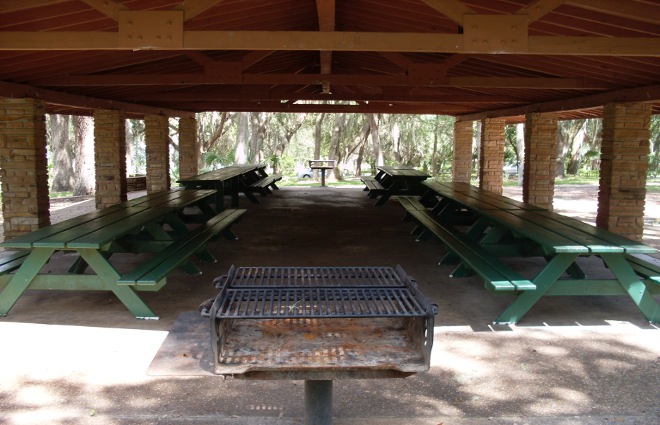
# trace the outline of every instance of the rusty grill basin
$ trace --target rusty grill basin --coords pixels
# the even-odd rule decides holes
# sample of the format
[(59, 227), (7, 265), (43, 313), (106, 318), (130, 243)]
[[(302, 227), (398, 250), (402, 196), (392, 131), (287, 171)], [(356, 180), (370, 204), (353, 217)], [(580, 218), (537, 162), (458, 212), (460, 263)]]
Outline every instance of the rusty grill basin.
[(232, 266), (228, 274), (215, 279), (219, 294), (203, 308), (203, 315), (209, 315), (216, 373), (248, 378), (275, 379), (284, 374), (291, 379), (336, 379), (350, 371), (350, 377), (395, 377), (428, 370), (433, 339), (433, 325), (437, 307), (419, 291), (415, 282), (398, 265), (395, 269), (384, 267), (237, 267)]

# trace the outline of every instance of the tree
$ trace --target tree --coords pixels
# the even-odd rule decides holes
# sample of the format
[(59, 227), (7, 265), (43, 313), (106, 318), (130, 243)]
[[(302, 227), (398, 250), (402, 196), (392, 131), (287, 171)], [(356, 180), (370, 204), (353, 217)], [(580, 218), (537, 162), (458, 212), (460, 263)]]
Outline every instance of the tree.
[(369, 113), (367, 115), (370, 125), (370, 134), (371, 136), (375, 154), (376, 166), (380, 166), (384, 165), (384, 161), (383, 152), (381, 148), (381, 144), (379, 134), (378, 122), (374, 114)]
[(76, 149), (77, 153), (75, 163), (75, 168), (73, 188), (73, 194), (77, 196), (90, 195), (94, 193), (95, 185), (94, 152), (94, 136), (93, 132), (94, 122), (92, 117), (84, 116), (76, 116), (74, 120), (74, 129)]
[(66, 192), (72, 190), (74, 170), (72, 165), (75, 154), (73, 151), (73, 145), (70, 141), (69, 134), (70, 115), (53, 114), (49, 116), (50, 149), (52, 156), (52, 177), (51, 190), (54, 192)]

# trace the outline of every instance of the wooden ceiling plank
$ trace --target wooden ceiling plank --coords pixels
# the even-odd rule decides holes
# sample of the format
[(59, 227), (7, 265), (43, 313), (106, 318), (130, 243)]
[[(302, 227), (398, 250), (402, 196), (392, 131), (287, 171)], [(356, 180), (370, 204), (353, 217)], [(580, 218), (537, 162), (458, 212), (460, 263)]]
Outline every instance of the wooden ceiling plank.
[(660, 21), (660, 5), (647, 3), (636, 2), (632, 8), (629, 1), (613, 0), (566, 0), (566, 3), (592, 11), (613, 15), (622, 18), (636, 20), (658, 25)]
[(59, 3), (63, 3), (70, 0), (4, 0), (0, 2), (0, 13), (12, 12), (24, 10), (28, 9), (32, 9), (44, 6), (50, 6)]
[(379, 52), (379, 54), (402, 69), (403, 70), (407, 70), (410, 63), (414, 62), (404, 54), (395, 52)]
[(456, 0), (423, 0), (427, 5), (451, 19), (458, 24), (462, 26), (463, 24), (463, 16), (467, 14), (476, 14), (476, 12), (472, 9), (460, 1)]
[(244, 56), (242, 59), (243, 69), (247, 68), (259, 62), (263, 59), (271, 55), (275, 51), (252, 51)]
[(217, 4), (222, 2), (224, 0), (195, 0), (191, 1), (189, 0), (181, 3), (173, 8), (173, 10), (182, 11), (184, 14), (184, 22), (188, 21), (201, 14), (207, 10), (213, 7)]
[(536, 0), (528, 5), (520, 9), (515, 13), (518, 15), (524, 15), (528, 16), (528, 23), (534, 22), (540, 19), (547, 14), (551, 12), (558, 7), (563, 4), (566, 0)]
[(80, 0), (89, 6), (100, 12), (106, 16), (116, 21), (120, 20), (119, 19), (119, 11), (129, 11), (130, 9), (122, 3), (116, 1), (110, 0)]

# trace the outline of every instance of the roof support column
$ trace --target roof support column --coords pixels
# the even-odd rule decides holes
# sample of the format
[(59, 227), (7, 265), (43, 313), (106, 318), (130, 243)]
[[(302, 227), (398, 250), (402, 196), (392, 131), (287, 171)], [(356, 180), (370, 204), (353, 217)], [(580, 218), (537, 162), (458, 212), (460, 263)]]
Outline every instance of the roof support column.
[(96, 184), (95, 198), (97, 210), (103, 208), (123, 202), (127, 200), (126, 143), (125, 116), (124, 111), (114, 110), (94, 110), (94, 149)]
[(503, 190), (503, 168), (504, 158), (505, 136), (504, 127), (506, 121), (502, 118), (487, 118), (482, 121), (481, 143), (480, 148), (479, 187), (483, 189), (491, 191), (498, 194), (502, 194)]
[(548, 113), (530, 113), (525, 116), (524, 143), (523, 196), (523, 201), (551, 210), (553, 206), (557, 152), (557, 143), (558, 121), (555, 115)]
[(45, 114), (44, 102), (40, 100), (1, 98), (0, 103), (0, 176), (2, 183), (2, 204), (4, 236), (8, 240), (50, 224), (48, 179), (47, 168)]
[(179, 177), (180, 179), (191, 177), (199, 174), (198, 160), (199, 152), (197, 141), (197, 120), (193, 118), (180, 117), (179, 120)]
[(600, 185), (596, 223), (600, 227), (638, 241), (642, 241), (644, 226), (644, 214), (649, 147), (651, 105), (646, 103), (611, 103), (605, 105), (604, 110), (601, 154)]
[(146, 184), (148, 193), (170, 189), (169, 160), (169, 132), (168, 117), (161, 115), (146, 115), (145, 120), (146, 165)]
[(469, 183), (471, 178), (472, 160), (473, 123), (473, 121), (454, 121), (454, 142), (453, 151), (452, 174), (452, 180), (458, 182), (464, 182)]

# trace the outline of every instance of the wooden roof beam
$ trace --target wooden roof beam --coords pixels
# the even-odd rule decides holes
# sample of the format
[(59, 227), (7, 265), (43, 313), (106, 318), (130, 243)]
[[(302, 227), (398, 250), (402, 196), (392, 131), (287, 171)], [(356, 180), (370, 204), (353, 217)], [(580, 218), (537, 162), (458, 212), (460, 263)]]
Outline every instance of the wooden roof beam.
[(565, 99), (554, 101), (537, 103), (518, 107), (502, 109), (480, 113), (461, 115), (457, 116), (457, 121), (471, 121), (480, 120), (486, 118), (503, 118), (524, 115), (528, 113), (547, 112), (564, 112), (574, 110), (587, 109), (601, 107), (607, 103), (618, 102), (650, 102), (660, 100), (660, 85), (655, 85), (630, 89), (618, 90), (569, 99)]
[(38, 88), (20, 84), (0, 82), (0, 97), (15, 98), (29, 98), (40, 99), (47, 103), (58, 105), (63, 105), (83, 109), (99, 109), (122, 110), (129, 114), (140, 115), (165, 115), (173, 117), (194, 117), (194, 113), (189, 111), (179, 110), (118, 101), (71, 94), (48, 89)]
[(74, 86), (116, 86), (120, 85), (131, 86), (162, 85), (220, 84), (259, 84), (278, 85), (282, 84), (303, 85), (319, 84), (324, 81), (334, 84), (349, 85), (455, 87), (485, 87), (551, 89), (587, 89), (598, 90), (609, 89), (613, 86), (597, 81), (590, 81), (577, 78), (536, 78), (467, 76), (459, 77), (448, 77), (429, 71), (425, 73), (421, 71), (410, 76), (406, 75), (342, 74), (240, 74), (241, 62), (213, 62), (213, 67), (208, 68), (204, 74), (123, 74), (55, 76), (28, 82), (34, 85), (69, 87)]
[[(155, 42), (139, 47), (124, 44), (118, 32), (100, 31), (62, 31), (40, 32), (2, 31), (0, 35), (0, 50), (218, 50), (307, 51), (315, 50), (338, 51), (456, 53), (502, 54), (498, 48), (487, 52), (482, 48), (475, 49), (465, 42), (463, 34), (350, 32), (284, 31), (185, 31), (182, 35), (180, 45), (175, 47), (165, 41), (161, 44)], [(528, 36), (527, 46), (509, 46), (509, 54), (591, 55), (636, 56), (657, 56), (660, 52), (660, 39), (656, 37), (580, 37), (558, 36)]]
[[(335, 30), (336, 10), (335, 0), (317, 0), (316, 2), (319, 25), (319, 32), (332, 32)], [(326, 51), (320, 51), (320, 70), (321, 74), (330, 74), (332, 69), (332, 51)], [(330, 84), (327, 82), (322, 82), (322, 94), (330, 94)]]

